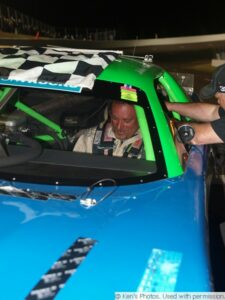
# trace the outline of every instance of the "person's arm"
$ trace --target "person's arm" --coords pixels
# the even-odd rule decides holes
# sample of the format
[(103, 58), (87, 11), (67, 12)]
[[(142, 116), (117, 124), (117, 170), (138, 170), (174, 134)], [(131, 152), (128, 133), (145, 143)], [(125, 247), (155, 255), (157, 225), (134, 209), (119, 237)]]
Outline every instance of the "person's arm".
[(210, 123), (186, 123), (193, 128), (194, 132), (193, 138), (189, 141), (186, 143), (194, 145), (213, 144), (218, 143), (223, 143), (223, 142), (213, 129)]
[(97, 128), (92, 128), (83, 130), (82, 129), (82, 133), (79, 137), (77, 141), (74, 146), (73, 151), (75, 152), (79, 152), (92, 153), (92, 148), (94, 136), (96, 129)]
[(174, 103), (168, 102), (166, 101), (165, 103), (168, 110), (170, 111), (174, 111), (180, 114), (180, 115), (188, 117), (195, 120), (204, 122), (208, 122), (219, 119), (219, 112), (218, 114), (219, 105), (212, 104), (206, 103), (180, 103), (172, 102)]

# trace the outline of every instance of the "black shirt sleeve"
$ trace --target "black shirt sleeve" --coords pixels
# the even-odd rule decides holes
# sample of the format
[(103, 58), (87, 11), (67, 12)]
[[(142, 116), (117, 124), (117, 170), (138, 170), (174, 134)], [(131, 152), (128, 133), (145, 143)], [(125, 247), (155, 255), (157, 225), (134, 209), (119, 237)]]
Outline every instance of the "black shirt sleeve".
[(220, 118), (225, 118), (225, 110), (221, 107), (220, 106), (218, 111)]
[(225, 141), (225, 111), (224, 109), (220, 107), (218, 112), (220, 117), (220, 119), (216, 120), (211, 122), (211, 125), (216, 134), (223, 140), (224, 143)]

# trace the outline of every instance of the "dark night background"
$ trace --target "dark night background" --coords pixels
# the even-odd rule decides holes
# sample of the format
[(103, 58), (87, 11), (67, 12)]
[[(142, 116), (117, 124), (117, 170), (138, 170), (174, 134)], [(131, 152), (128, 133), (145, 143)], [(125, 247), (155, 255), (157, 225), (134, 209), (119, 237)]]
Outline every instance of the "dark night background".
[(1, 3), (17, 9), (50, 25), (61, 27), (93, 28), (104, 29), (114, 29), (123, 33), (128, 38), (154, 38), (156, 33), (158, 37), (169, 37), (195, 35), (221, 33), (225, 32), (224, 10), (225, 6), (225, 2), (221, 1), (202, 2), (197, 0), (183, 1), (179, 3), (162, 1), (139, 0), (134, 4), (128, 2), (115, 0), (113, 1), (106, 0), (86, 1), (81, 0), (77, 1), (60, 1), (38, 0), (0, 0)]

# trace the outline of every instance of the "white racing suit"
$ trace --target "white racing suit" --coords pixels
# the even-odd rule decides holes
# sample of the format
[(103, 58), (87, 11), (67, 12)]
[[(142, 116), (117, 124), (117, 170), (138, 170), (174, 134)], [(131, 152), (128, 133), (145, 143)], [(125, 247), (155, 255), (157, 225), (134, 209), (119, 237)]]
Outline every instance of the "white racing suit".
[(111, 123), (107, 123), (102, 123), (98, 126), (83, 130), (74, 147), (72, 151), (80, 152), (100, 154), (115, 156), (121, 157), (138, 158), (144, 158), (144, 149), (141, 134), (139, 129), (134, 136), (126, 140), (122, 141), (116, 138), (112, 129)]

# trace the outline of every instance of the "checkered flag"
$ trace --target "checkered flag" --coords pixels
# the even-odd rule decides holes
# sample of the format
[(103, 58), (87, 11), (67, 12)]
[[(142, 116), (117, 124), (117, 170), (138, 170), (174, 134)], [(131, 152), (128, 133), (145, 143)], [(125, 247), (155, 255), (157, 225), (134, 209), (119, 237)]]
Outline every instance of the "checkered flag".
[(23, 46), (25, 47), (3, 48), (0, 49), (0, 78), (9, 81), (36, 83), (44, 83), (69, 87), (76, 87), (92, 89), (96, 77), (117, 57), (120, 52), (118, 51), (84, 50), (80, 49), (60, 48), (45, 47), (33, 48)]

